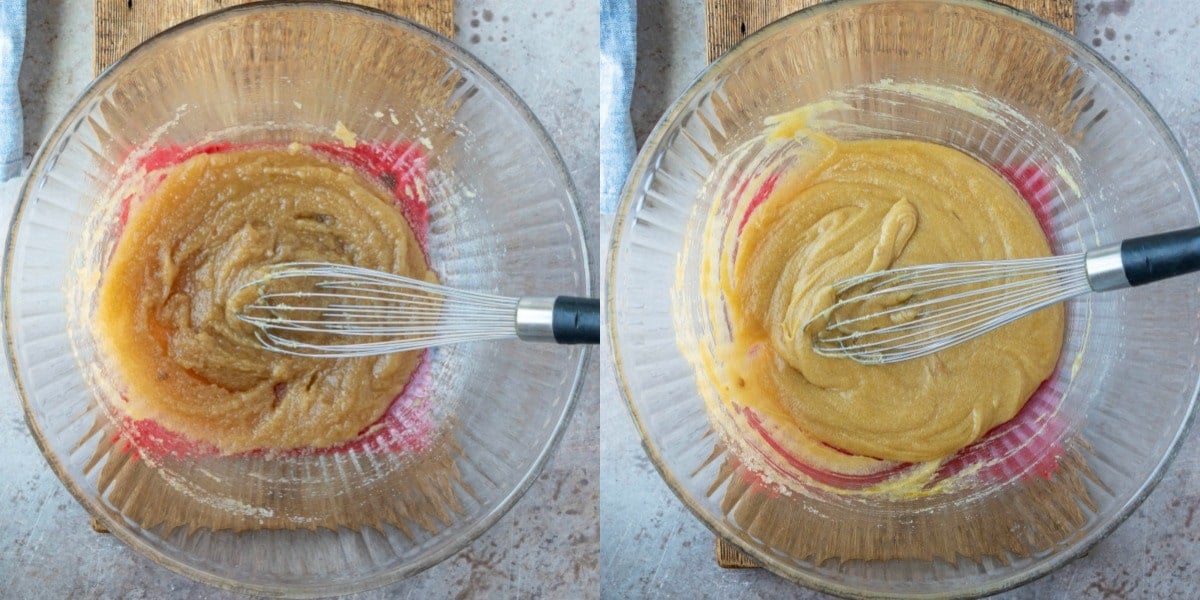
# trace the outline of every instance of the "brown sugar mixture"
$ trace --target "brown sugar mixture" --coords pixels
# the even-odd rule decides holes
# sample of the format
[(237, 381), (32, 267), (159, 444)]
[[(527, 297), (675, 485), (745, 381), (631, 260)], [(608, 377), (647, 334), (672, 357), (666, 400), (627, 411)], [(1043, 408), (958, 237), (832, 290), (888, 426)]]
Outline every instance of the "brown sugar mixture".
[(241, 286), (261, 276), (268, 265), (296, 261), (344, 263), (434, 281), (415, 234), (388, 194), (351, 168), (306, 150), (260, 147), (197, 155), (171, 168), (162, 182), (131, 212), (102, 280), (97, 309), (97, 326), (108, 356), (125, 384), (123, 409), (133, 419), (152, 419), (170, 430), (230, 453), (261, 449), (322, 448), (349, 441), (380, 418), (403, 389), (420, 358), (419, 351), (359, 358), (327, 359), (290, 356), (263, 349), (254, 336), (254, 328), (235, 317), (240, 308), (255, 300), (258, 290)]

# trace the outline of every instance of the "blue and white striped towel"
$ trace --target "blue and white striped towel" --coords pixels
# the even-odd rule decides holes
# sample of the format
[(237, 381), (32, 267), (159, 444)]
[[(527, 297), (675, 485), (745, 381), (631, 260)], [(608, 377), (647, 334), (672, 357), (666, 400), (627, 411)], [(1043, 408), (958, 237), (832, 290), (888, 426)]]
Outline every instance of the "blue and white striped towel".
[(0, 5), (0, 182), (7, 180), (19, 174), (23, 160), (23, 129), (22, 116), (18, 86), (18, 78), (24, 49), (25, 27), (25, 0), (1, 0)]
[(636, 50), (636, 2), (632, 0), (601, 0), (600, 47), (603, 60), (600, 125), (600, 146), (601, 212), (608, 215), (614, 212), (621, 190), (635, 154), (635, 146), (630, 113), (630, 106), (635, 72)]

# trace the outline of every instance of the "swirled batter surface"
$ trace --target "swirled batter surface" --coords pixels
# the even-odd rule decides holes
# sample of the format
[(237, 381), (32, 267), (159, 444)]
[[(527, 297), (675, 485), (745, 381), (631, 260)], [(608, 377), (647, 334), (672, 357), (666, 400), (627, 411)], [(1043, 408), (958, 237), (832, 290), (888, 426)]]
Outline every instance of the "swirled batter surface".
[(902, 140), (837, 141), (819, 134), (813, 137), (799, 162), (775, 181), (763, 200), (749, 197), (768, 185), (761, 180), (737, 200), (749, 215), (740, 231), (730, 227), (723, 247), (736, 254), (722, 257), (719, 285), (707, 292), (723, 294), (728, 307), (733, 347), (724, 354), (726, 390), (733, 402), (788, 423), (826, 447), (825, 454), (852, 462), (855, 457), (911, 462), (940, 460), (980, 438), (987, 430), (1012, 418), (1055, 366), (1063, 338), (1064, 314), (1061, 305), (1042, 311), (966, 343), (923, 358), (887, 365), (869, 366), (816, 354), (803, 324), (833, 302), (831, 284), (846, 277), (887, 268), (929, 263), (1049, 256), (1050, 247), (1032, 211), (1000, 175), (960, 151), (934, 144)]
[(151, 419), (176, 432), (230, 453), (258, 449), (322, 448), (350, 440), (380, 418), (405, 385), (420, 358), (419, 352), (350, 359), (321, 359), (289, 356), (268, 351), (257, 344), (252, 327), (236, 318), (236, 313), (259, 293), (252, 288), (238, 290), (272, 264), (293, 261), (346, 263), (434, 281), (415, 235), (387, 193), (351, 168), (304, 150), (265, 147), (197, 155), (170, 169), (164, 180), (131, 213), (103, 277), (97, 307), (98, 330), (126, 386), (123, 410), (135, 419)]

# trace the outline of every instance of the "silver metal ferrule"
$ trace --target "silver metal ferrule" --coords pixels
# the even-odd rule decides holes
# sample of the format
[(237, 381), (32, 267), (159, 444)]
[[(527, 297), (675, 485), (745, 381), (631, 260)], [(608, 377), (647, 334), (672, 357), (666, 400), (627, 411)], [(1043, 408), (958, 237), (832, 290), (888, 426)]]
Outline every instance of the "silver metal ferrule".
[(1090, 285), (1094, 291), (1099, 292), (1130, 287), (1130, 284), (1125, 274), (1121, 254), (1121, 244), (1117, 243), (1087, 251), (1085, 258), (1085, 265), (1087, 277)]
[(525, 297), (518, 300), (515, 318), (517, 336), (521, 339), (527, 341), (554, 341), (553, 324), (553, 309), (555, 302), (555, 297)]

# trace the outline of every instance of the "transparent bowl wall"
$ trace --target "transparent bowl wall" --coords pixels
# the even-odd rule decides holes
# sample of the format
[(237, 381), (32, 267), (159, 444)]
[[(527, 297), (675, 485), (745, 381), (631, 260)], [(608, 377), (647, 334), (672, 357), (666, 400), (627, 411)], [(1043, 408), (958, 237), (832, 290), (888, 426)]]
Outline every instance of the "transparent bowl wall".
[[(1047, 177), (1033, 194), (1046, 204), (1056, 253), (1072, 252), (1144, 234), (1198, 225), (1192, 176), (1178, 144), (1150, 106), (1110, 65), (1064, 33), (995, 3), (847, 0), (802, 11), (755, 34), (712, 65), (670, 109), (646, 142), (624, 191), (610, 256), (607, 321), (621, 390), (633, 413), (651, 459), (681, 500), (716, 532), (747, 551), (774, 572), (823, 590), (851, 595), (932, 596), (989, 593), (1026, 582), (1082, 553), (1128, 515), (1158, 480), (1189, 422), (1197, 390), (1200, 296), (1195, 279), (1180, 279), (1141, 289), (1086, 297), (1069, 304), (1067, 340), (1051, 388), (1062, 394), (1056, 443), (1077, 462), (1063, 467), (1048, 483), (1034, 476), (944, 497), (905, 502), (837, 497), (778, 496), (731, 484), (736, 446), (747, 440), (723, 437), (711, 422), (701, 394), (714, 384), (700, 381), (676, 340), (705, 345), (719, 337), (699, 296), (701, 233), (714, 203), (729, 202), (729, 189), (759, 165), (733, 152), (761, 142), (764, 118), (832, 98), (850, 106), (827, 115), (839, 138), (890, 137), (929, 140), (959, 148), (990, 165), (1040, 169)], [(909, 556), (862, 560), (837, 548), (899, 546)], [(1002, 551), (978, 553), (978, 536), (1011, 535)], [(796, 545), (786, 537), (815, 533), (821, 541)], [(1066, 485), (1081, 486), (1083, 493), (1057, 493)], [(725, 181), (709, 181), (719, 168), (730, 176)], [(964, 92), (967, 96), (930, 93), (934, 89)], [(796, 546), (817, 550), (798, 556)]]
[[(167, 31), (135, 50), (92, 84), (50, 137), (33, 164), (9, 237), (4, 293), (9, 353), (30, 426), (52, 467), (80, 502), (120, 539), (163, 565), (210, 584), (275, 594), (312, 595), (377, 587), (429, 566), (459, 550), (501, 516), (531, 482), (556, 442), (576, 397), (586, 353), (582, 348), (512, 342), (480, 343), (441, 348), (431, 355), (432, 420), (445, 431), (433, 449), (413, 455), (324, 456), (293, 465), (253, 456), (242, 461), (162, 458), (145, 477), (147, 489), (165, 489), (163, 481), (182, 481), (200, 491), (169, 496), (178, 517), (228, 501), (244, 514), (292, 518), (299, 528), (256, 528), (243, 519), (228, 528), (155, 525), (130, 517), (128, 489), (119, 500), (98, 483), (130, 469), (127, 453), (105, 450), (115, 432), (97, 403), (118, 375), (105, 371), (87, 320), (94, 306), (96, 281), (80, 274), (98, 273), (113, 242), (119, 198), (112, 194), (120, 170), (147, 148), (215, 142), (333, 142), (338, 120), (364, 143), (401, 141), (428, 146), (429, 249), (432, 264), (446, 285), (510, 295), (553, 294), (589, 295), (589, 275), (572, 184), (552, 143), (524, 105), (492, 72), (444, 38), (382, 13), (329, 3), (276, 3), (222, 11)], [(322, 515), (291, 514), (315, 509), (312, 495), (326, 494), (352, 527), (305, 527)], [(413, 471), (438, 484), (431, 487), (402, 475)], [(287, 497), (308, 494), (304, 508)]]

